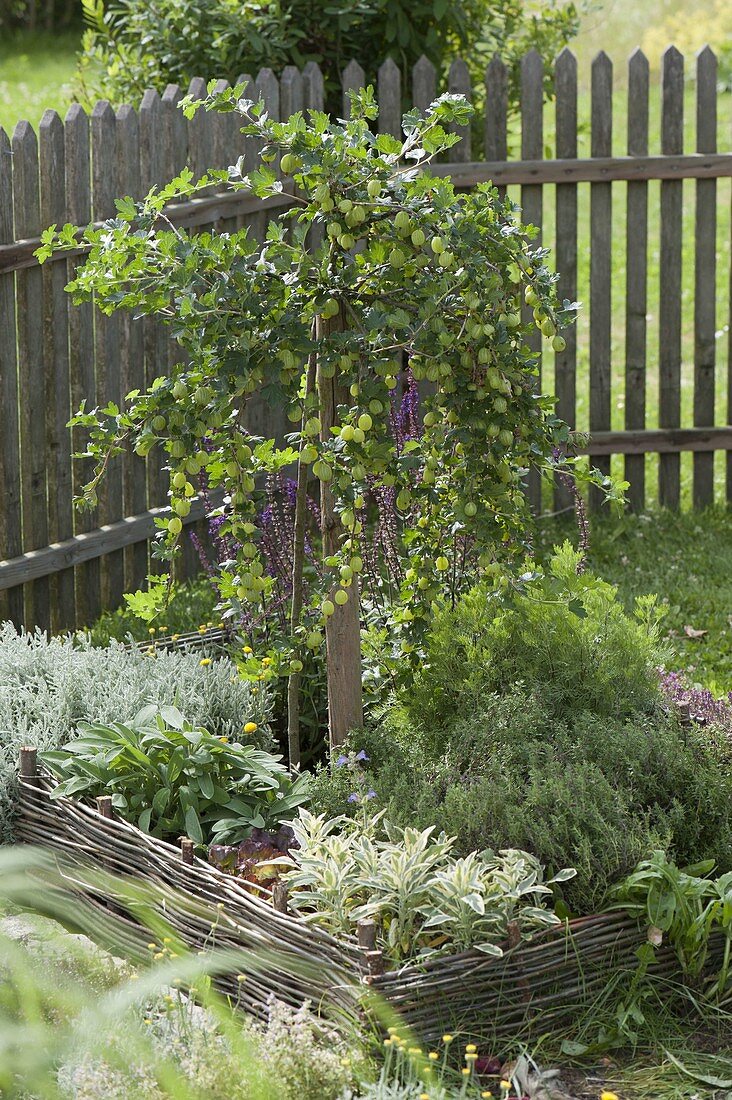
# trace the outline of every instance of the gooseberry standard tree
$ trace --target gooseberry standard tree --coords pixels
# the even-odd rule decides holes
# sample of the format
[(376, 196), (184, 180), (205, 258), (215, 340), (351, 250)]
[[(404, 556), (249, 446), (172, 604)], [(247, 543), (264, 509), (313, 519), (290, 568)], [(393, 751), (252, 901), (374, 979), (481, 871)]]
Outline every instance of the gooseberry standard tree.
[[(326, 646), (330, 743), (335, 748), (362, 719), (359, 592), (374, 493), (389, 490), (399, 515), (401, 578), (384, 614), (404, 653), (415, 659), (434, 610), (511, 554), (522, 555), (528, 519), (523, 480), (528, 469), (551, 470), (568, 433), (536, 386), (536, 360), (527, 346), (521, 312), (522, 299), (534, 307), (534, 322), (559, 351), (564, 343), (557, 330), (575, 307), (555, 302), (554, 277), (511, 207), (488, 185), (462, 195), (430, 165), (458, 139), (447, 128), (467, 124), (471, 107), (460, 97), (443, 95), (421, 116), (416, 110), (405, 115), (403, 142), (370, 129), (378, 114), (371, 88), (354, 97), (351, 120), (334, 122), (318, 111), (276, 123), (238, 87), (186, 105), (186, 110), (240, 111), (248, 133), (261, 141), (261, 164), (246, 176), (241, 161), (226, 174), (227, 183), (265, 198), (285, 192), (293, 208), (270, 222), (263, 244), (239, 232), (188, 234), (166, 220), (166, 205), (224, 178), (216, 172), (196, 182), (189, 171), (140, 203), (121, 199), (117, 218), (84, 233), (90, 254), (69, 289), (78, 303), (93, 297), (103, 311), (126, 308), (163, 318), (184, 350), (186, 360), (145, 392), (129, 394), (126, 407), (83, 411), (76, 421), (91, 429), (87, 455), (96, 459), (96, 471), (83, 496), (91, 503), (109, 461), (130, 441), (140, 455), (162, 447), (170, 469), (170, 519), (159, 521), (163, 556), (173, 557), (202, 470), (209, 488), (225, 490), (222, 533), (239, 549), (221, 568), (218, 583), (225, 614), (235, 618), (253, 605), (264, 609), (262, 629), (242, 663), (245, 673), (260, 679), (288, 673), (290, 763), (299, 764), (298, 699), (304, 653)], [(262, 476), (298, 460), (298, 481), (288, 637), (274, 637), (265, 612), (274, 582), (263, 567), (258, 511)], [(392, 398), (406, 363), (414, 379), (431, 383), (419, 438), (399, 441), (392, 429)], [(247, 430), (247, 402), (262, 390), (270, 401), (286, 403), (294, 430), (284, 447)], [(303, 579), (307, 478), (320, 482), (322, 568)], [(39, 257), (58, 247), (79, 248), (77, 230), (68, 226), (46, 233)], [(162, 579), (150, 578), (149, 607), (164, 596)]]

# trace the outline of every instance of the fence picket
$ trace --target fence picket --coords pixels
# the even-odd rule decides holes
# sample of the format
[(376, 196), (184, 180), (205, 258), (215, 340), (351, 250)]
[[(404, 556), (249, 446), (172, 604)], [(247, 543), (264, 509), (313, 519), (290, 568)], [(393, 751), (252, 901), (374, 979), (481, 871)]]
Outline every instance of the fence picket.
[[(611, 294), (612, 278), (612, 185), (608, 183), (592, 183), (590, 197), (591, 208), (590, 217), (591, 252), (590, 261), (590, 432), (607, 431), (611, 429), (611, 334), (612, 312)], [(591, 157), (610, 156), (612, 151), (612, 62), (602, 50), (592, 62)], [(592, 463), (604, 473), (610, 473), (610, 457), (590, 454)], [(591, 507), (598, 508), (602, 499), (598, 490), (592, 489), (590, 495)]]
[[(5, 335), (0, 344), (0, 403), (3, 429), (0, 433), (0, 474), (3, 490), (0, 494), (0, 560), (10, 559), (20, 554), (23, 548), (21, 520), (21, 479), (19, 413), (16, 336), (16, 308), (15, 273), (0, 273), (0, 331)], [(11, 142), (4, 130), (0, 128), (0, 245), (14, 241), (13, 162)], [(19, 586), (0, 594), (0, 616), (20, 627), (24, 621), (23, 589)]]
[(412, 101), (414, 106), (424, 113), (429, 106), (437, 98), (437, 89), (436, 70), (431, 61), (423, 54), (413, 67), (412, 76)]
[[(508, 121), (508, 70), (501, 58), (496, 53), (487, 66), (485, 76), (485, 88), (486, 92), (484, 130), (484, 155), (486, 160), (495, 162), (506, 161), (508, 157), (507, 135)], [(499, 197), (505, 198), (506, 188), (498, 186)]]
[[(566, 299), (573, 303), (577, 297), (577, 185), (569, 183), (556, 186), (556, 265), (559, 276), (557, 291), (560, 302)], [(577, 61), (571, 51), (565, 48), (559, 55), (555, 63), (556, 129), (556, 157), (561, 158), (575, 158), (577, 154)], [(564, 351), (555, 353), (555, 393), (557, 400), (557, 414), (572, 427), (576, 427), (576, 370), (577, 330), (574, 324), (562, 332), (567, 344)], [(571, 506), (571, 495), (565, 485), (557, 480), (554, 491), (554, 506), (557, 511)]]
[(392, 58), (387, 58), (378, 70), (378, 92), (379, 114), (378, 125), (379, 133), (389, 134), (398, 139), (402, 137), (401, 124), (402, 111), (401, 94), (401, 74), (399, 69)]
[[(626, 327), (625, 350), (625, 428), (629, 430), (644, 429), (646, 422), (647, 283), (648, 249), (648, 184), (644, 181), (630, 181), (627, 186), (626, 243)], [(649, 64), (641, 50), (635, 50), (628, 62), (628, 121), (627, 150), (629, 156), (646, 156), (648, 152), (649, 112)], [(628, 502), (633, 511), (641, 511), (645, 505), (645, 455), (625, 454), (625, 480), (629, 481)]]
[[(140, 181), (143, 194), (147, 193), (150, 188), (161, 183), (165, 174), (165, 147), (163, 107), (160, 95), (155, 90), (147, 90), (143, 96), (139, 112), (140, 146)], [(160, 323), (151, 318), (146, 318), (142, 321), (145, 365), (145, 384), (148, 388), (159, 374), (167, 339)], [(146, 462), (148, 508), (160, 507), (167, 504), (168, 478), (164, 468), (165, 454), (156, 447), (148, 454)], [(196, 177), (203, 174), (197, 147), (191, 140), (191, 133), (200, 129), (201, 111), (189, 122), (189, 150), (192, 169)], [(205, 95), (205, 82), (192, 82), (190, 90), (193, 95)], [(163, 568), (162, 564), (150, 555), (149, 571), (160, 572)]]
[(365, 74), (363, 69), (355, 60), (351, 60), (342, 73), (342, 98), (343, 116), (347, 121), (351, 116), (351, 104), (349, 92), (357, 92), (365, 87)]
[[(66, 156), (66, 177), (69, 219), (82, 227), (91, 221), (91, 169), (89, 119), (79, 104), (71, 104), (65, 122)], [(69, 351), (72, 412), (76, 412), (84, 400), (90, 409), (96, 405), (96, 387), (93, 320), (93, 305), (87, 302), (69, 311)], [(101, 588), (101, 560), (96, 558), (75, 567), (76, 627), (90, 624), (99, 616), (102, 607)], [(80, 496), (82, 487), (92, 477), (93, 463), (89, 460), (74, 460), (72, 473), (75, 496)], [(78, 535), (99, 527), (99, 509), (76, 511), (74, 532)], [(83, 429), (72, 429), (72, 445), (74, 452), (82, 451), (87, 440)], [(71, 257), (66, 264), (68, 278), (72, 281), (82, 260)]]
[[(45, 417), (38, 414), (39, 405), (45, 402), (45, 370), (42, 326), (38, 321), (43, 315), (43, 277), (39, 266), (17, 272), (17, 322), (21, 457), (22, 525), (24, 550), (37, 549), (48, 545), (47, 482)], [(38, 148), (36, 135), (29, 122), (21, 121), (16, 126), (12, 139), (16, 238), (36, 237), (41, 231)], [(50, 628), (50, 588), (48, 578), (43, 578), (24, 586), (25, 622), (32, 622), (46, 630)]]
[(305, 106), (310, 110), (323, 111), (324, 107), (324, 83), (322, 73), (318, 65), (313, 62), (308, 62), (303, 70), (303, 90)]
[[(663, 180), (661, 184), (660, 210), (661, 218), (660, 234), (659, 375), (659, 425), (664, 428), (675, 428), (680, 426), (681, 325), (681, 244), (683, 183), (679, 180)], [(683, 149), (684, 58), (676, 48), (670, 46), (663, 54), (661, 136), (662, 154), (682, 153)], [(659, 502), (665, 507), (678, 508), (680, 501), (680, 456), (676, 454), (661, 454), (659, 461)]]
[[(461, 59), (455, 59), (450, 66), (448, 77), (448, 90), (451, 94), (462, 95), (472, 102), (472, 87), (469, 69), (466, 63)], [(449, 150), (449, 159), (456, 163), (466, 163), (471, 161), (471, 129), (470, 122), (463, 126), (451, 124), (448, 130), (460, 136), (460, 141)]]
[[(543, 62), (537, 50), (531, 50), (522, 58), (521, 66), (521, 154), (524, 159), (540, 160), (543, 156)], [(541, 185), (529, 184), (521, 187), (521, 205), (523, 222), (537, 227), (540, 232), (532, 243), (535, 247), (541, 243), (542, 210), (543, 200)], [(541, 510), (541, 482), (536, 472), (532, 471), (529, 477), (528, 490), (529, 501), (536, 512)], [(541, 334), (534, 330), (525, 342), (536, 356), (539, 374), (536, 386), (541, 387)], [(531, 308), (522, 302), (522, 315), (525, 322), (531, 320)]]
[[(716, 217), (717, 185), (715, 179), (696, 180), (694, 338), (694, 425), (699, 426), (712, 426), (715, 420), (715, 341), (716, 299)], [(697, 55), (696, 86), (696, 148), (699, 153), (717, 152), (717, 59), (712, 50), (707, 46)], [(695, 507), (701, 508), (712, 504), (714, 497), (714, 452), (699, 452), (694, 454), (693, 502)]]
[[(70, 415), (70, 394), (68, 328), (69, 299), (65, 291), (66, 272), (63, 264), (53, 263), (43, 268), (44, 300), (43, 332), (44, 361), (47, 366), (45, 399), (47, 447), (49, 542), (60, 542), (73, 536), (73, 517), (70, 432), (67, 426)], [(67, 222), (67, 210), (65, 180), (65, 139), (63, 122), (55, 111), (46, 110), (39, 125), (40, 203), (42, 225), (61, 225)], [(51, 627), (55, 631), (72, 629), (75, 624), (74, 568), (60, 570), (51, 580)]]
[[(95, 105), (91, 118), (92, 156), (92, 195), (94, 217), (97, 221), (115, 216), (115, 200), (117, 196), (116, 167), (117, 162), (115, 114), (109, 102), (103, 101)], [(98, 310), (95, 316), (95, 348), (98, 402), (103, 406), (110, 402), (120, 407), (122, 395), (121, 390), (120, 315), (105, 316)], [(121, 460), (110, 464), (99, 494), (101, 523), (106, 524), (114, 521), (123, 512), (123, 472)], [(105, 589), (104, 599), (107, 606), (116, 606), (121, 603), (124, 591), (124, 555), (120, 549), (106, 556), (102, 568), (102, 582)]]
[[(141, 194), (139, 151), (139, 125), (137, 113), (130, 105), (123, 105), (118, 109), (116, 121), (117, 147), (117, 176), (120, 193), (139, 199)], [(143, 324), (127, 311), (120, 315), (121, 329), (121, 377), (123, 397), (133, 390), (145, 391)], [(124, 511), (126, 516), (138, 515), (147, 510), (146, 462), (131, 449), (125, 454)], [(148, 569), (147, 543), (139, 542), (125, 549), (125, 587), (128, 592), (142, 588)]]

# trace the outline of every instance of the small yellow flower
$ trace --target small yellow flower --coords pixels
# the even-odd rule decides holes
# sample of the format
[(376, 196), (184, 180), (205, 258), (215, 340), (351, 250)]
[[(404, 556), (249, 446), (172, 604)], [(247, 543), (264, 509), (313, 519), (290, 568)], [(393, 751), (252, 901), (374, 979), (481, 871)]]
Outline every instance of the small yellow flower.
[(429, 1100), (429, 1094), (425, 1092), (424, 1092), (420, 1094), (419, 1100)]
[(148, 632), (150, 635), (154, 635), (156, 632), (156, 628), (152, 627), (151, 626), (148, 630)]
[(180, 636), (178, 633), (172, 635), (172, 640), (175, 641), (179, 640)]
[(417, 1047), (409, 1047), (407, 1052), (411, 1055), (417, 1055), (421, 1053), (421, 1048)]
[(601, 1094), (600, 1100), (620, 1100), (616, 1093), (609, 1091), (603, 1091)]
[(466, 1053), (475, 1053), (477, 1050), (477, 1046), (474, 1044), (468, 1044), (465, 1048)]
[(262, 658), (262, 663), (263, 667), (268, 667), (271, 663), (271, 658), (267, 657)]
[(511, 1088), (511, 1082), (505, 1079), (500, 1081), (500, 1085), (501, 1089), (508, 1093)]
[(390, 1036), (393, 1036), (398, 1034), (398, 1029), (394, 1027), (390, 1027), (386, 1030)]
[(165, 626), (161, 626), (158, 628), (159, 632), (163, 634), (167, 632), (168, 628), (167, 625)]
[(201, 635), (205, 634), (207, 630), (206, 626), (202, 624), (202, 625), (199, 626), (198, 631)]
[(247, 722), (243, 728), (245, 734), (252, 734), (257, 731), (258, 727), (256, 723), (249, 721), (251, 722)]
[(478, 1057), (477, 1053), (465, 1053), (465, 1061), (469, 1063), (476, 1061)]
[(209, 658), (204, 658), (199, 661), (201, 667), (205, 667), (211, 664), (211, 659)]
[(383, 1041), (383, 1045), (386, 1047), (390, 1047), (394, 1044), (392, 1038), (388, 1038)]
[(242, 983), (246, 981), (246, 975), (241, 973), (236, 976), (236, 979), (238, 983)]
[(448, 1044), (452, 1042), (454, 1037), (450, 1034), (446, 1034), (442, 1036), (442, 1041), (444, 1044)]
[(464, 1067), (461, 1071), (461, 1072), (463, 1076), (467, 1076), (471, 1074), (471, 1069), (468, 1067)]
[(164, 957), (164, 953), (161, 951), (159, 951), (154, 953), (153, 958), (156, 960), (162, 959)]
[(481, 1092), (481, 1096), (482, 1100), (492, 1100), (493, 1095), (490, 1090), (486, 1090)]
[(225, 906), (223, 902), (219, 902), (218, 904), (217, 902), (217, 908), (219, 911), (223, 911), (225, 907)]
[(157, 944), (153, 942), (152, 942), (148, 944), (148, 949), (152, 951), (158, 950), (157, 949)]
[(222, 620), (218, 625), (219, 629), (225, 629), (225, 624)]
[(146, 652), (149, 655), (154, 655), (155, 653), (155, 648), (154, 646), (151, 646), (147, 647)]
[(345, 1057), (340, 1060), (340, 1062), (341, 1066), (345, 1067), (349, 1067), (351, 1065), (351, 1061), (349, 1057)]
[(244, 646), (242, 651), (243, 653), (248, 655), (252, 653), (253, 651), (251, 647), (249, 646)]
[(144, 1020), (144, 1024), (146, 1025), (150, 1025), (152, 1024), (152, 1020), (149, 1018), (145, 1018)]
[(439, 1059), (439, 1053), (434, 1051), (430, 1051), (432, 1052), (429, 1052), (428, 1057), (430, 1060), (435, 1061)]

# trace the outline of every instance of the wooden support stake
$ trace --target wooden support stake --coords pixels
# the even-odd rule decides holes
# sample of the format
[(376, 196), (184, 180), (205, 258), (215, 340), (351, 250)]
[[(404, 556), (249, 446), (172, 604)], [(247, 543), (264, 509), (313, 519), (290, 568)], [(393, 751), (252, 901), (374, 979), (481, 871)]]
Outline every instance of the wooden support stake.
[(182, 862), (187, 865), (192, 865), (194, 861), (194, 845), (192, 840), (186, 837), (181, 837), (180, 842)]
[(385, 967), (383, 953), (381, 950), (371, 950), (365, 952), (365, 956), (368, 974), (368, 978), (372, 979), (382, 975), (385, 971)]
[(98, 811), (103, 818), (111, 820), (114, 816), (112, 806), (112, 800), (110, 796), (99, 796), (96, 800)]
[(37, 752), (36, 747), (21, 747), (19, 755), (20, 763), (20, 777), (24, 782), (34, 784), (38, 777)]
[(282, 882), (275, 882), (272, 892), (273, 908), (280, 913), (288, 913), (288, 887), (286, 883)]
[(371, 920), (362, 920), (357, 923), (358, 946), (365, 952), (371, 952), (376, 950), (376, 938), (377, 926), (375, 921)]

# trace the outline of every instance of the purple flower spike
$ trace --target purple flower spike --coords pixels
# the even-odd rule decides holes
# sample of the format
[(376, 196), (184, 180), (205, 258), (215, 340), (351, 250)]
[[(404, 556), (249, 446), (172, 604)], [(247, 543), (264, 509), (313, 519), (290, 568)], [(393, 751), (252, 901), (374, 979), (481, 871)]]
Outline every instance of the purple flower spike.
[(368, 762), (369, 758), (366, 752), (362, 748), (356, 755), (355, 760), (363, 762)]
[(356, 803), (360, 801), (359, 796), (357, 792), (352, 792), (348, 797), (347, 801), (350, 803)]
[(335, 762), (335, 767), (341, 767), (349, 763), (349, 759), (347, 755), (340, 755)]

